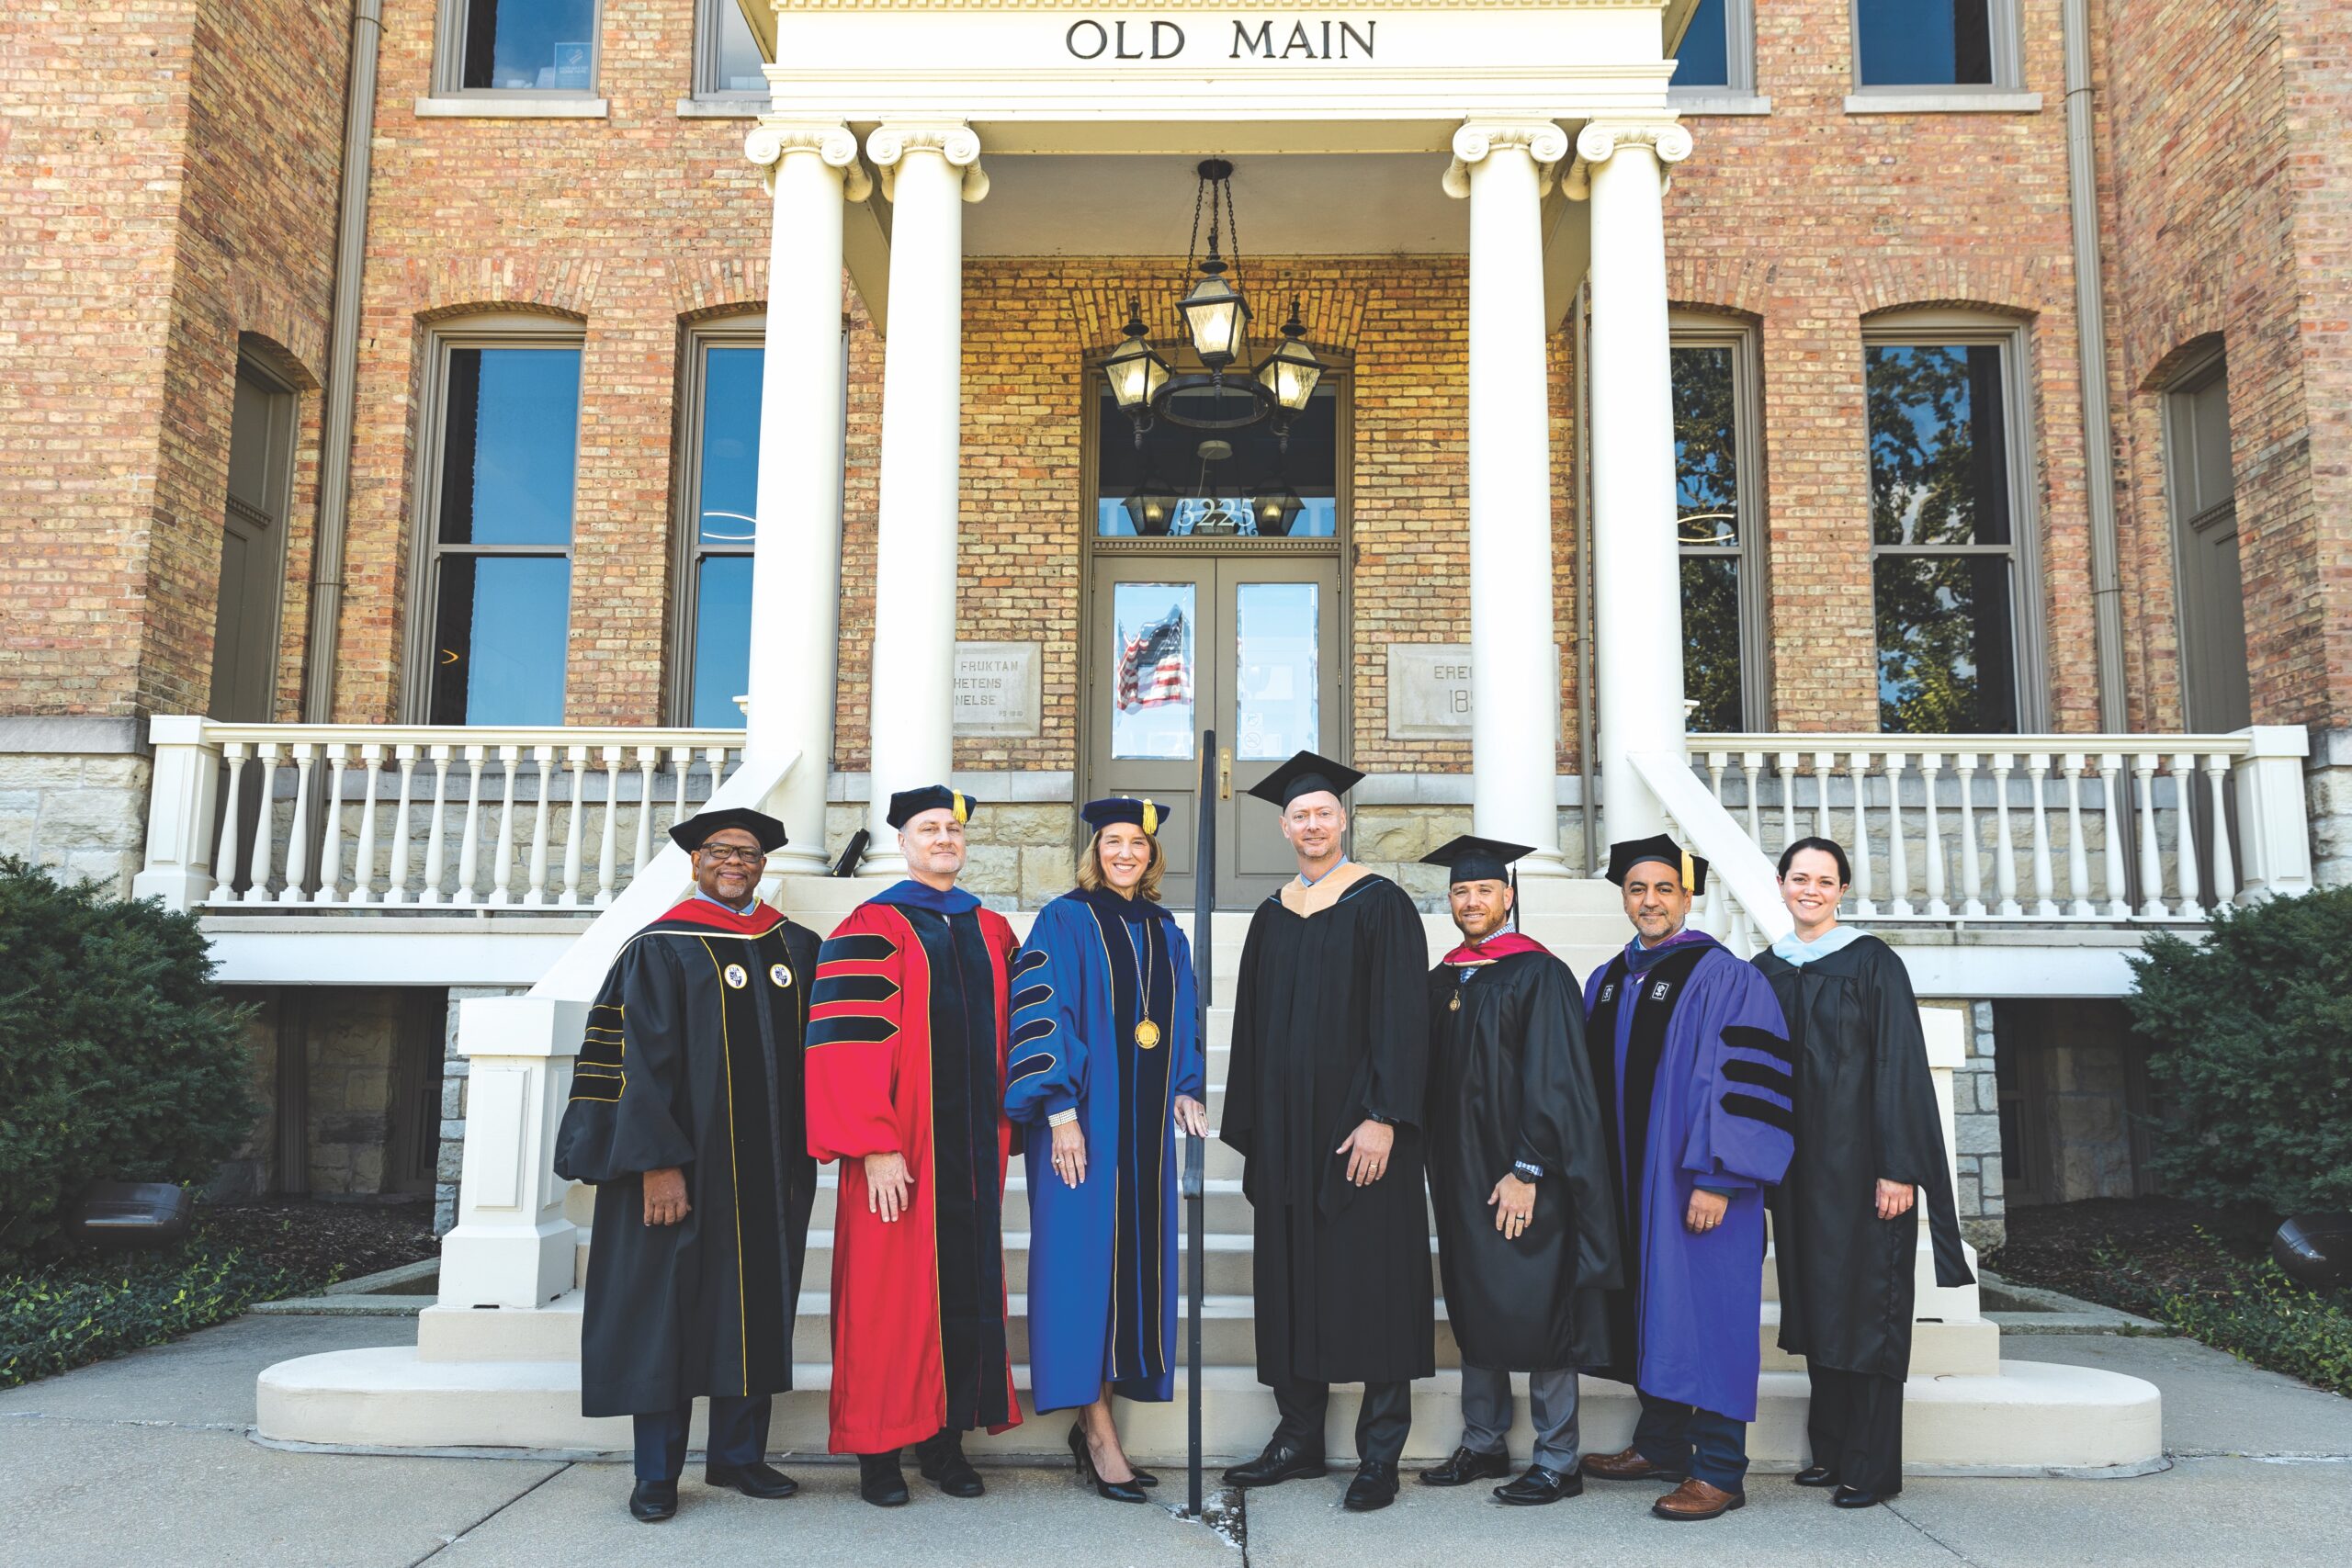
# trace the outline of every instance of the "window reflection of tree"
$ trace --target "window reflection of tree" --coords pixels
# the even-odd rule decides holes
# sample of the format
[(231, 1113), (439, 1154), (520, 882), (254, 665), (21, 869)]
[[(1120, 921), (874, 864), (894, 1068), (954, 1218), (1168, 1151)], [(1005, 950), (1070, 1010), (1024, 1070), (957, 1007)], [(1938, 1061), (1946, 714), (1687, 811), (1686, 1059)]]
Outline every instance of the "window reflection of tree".
[(1678, 345), (1671, 351), (1677, 455), (1677, 525), (1680, 560), (1686, 727), (1692, 732), (1738, 731), (1743, 726), (1737, 503), (1738, 490), (1734, 351), (1726, 345)]

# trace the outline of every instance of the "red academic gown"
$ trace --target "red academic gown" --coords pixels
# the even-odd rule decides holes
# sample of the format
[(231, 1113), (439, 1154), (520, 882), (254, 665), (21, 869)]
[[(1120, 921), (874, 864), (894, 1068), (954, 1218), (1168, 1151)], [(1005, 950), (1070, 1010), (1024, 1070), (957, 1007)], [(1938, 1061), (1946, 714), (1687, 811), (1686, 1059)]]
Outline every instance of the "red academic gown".
[[(809, 1153), (840, 1163), (832, 1283), (833, 1374), (830, 1404), (831, 1452), (865, 1454), (894, 1450), (950, 1427), (1005, 1430), (1021, 1420), (1007, 1348), (1001, 1213), (1013, 1130), (1001, 1111), (1009, 1004), (1008, 963), (1017, 944), (1008, 922), (967, 895), (903, 882), (853, 911), (820, 950), (805, 1063)], [(904, 1156), (913, 1181), (910, 1211), (888, 1224), (869, 1210), (864, 1156), (894, 1150)]]

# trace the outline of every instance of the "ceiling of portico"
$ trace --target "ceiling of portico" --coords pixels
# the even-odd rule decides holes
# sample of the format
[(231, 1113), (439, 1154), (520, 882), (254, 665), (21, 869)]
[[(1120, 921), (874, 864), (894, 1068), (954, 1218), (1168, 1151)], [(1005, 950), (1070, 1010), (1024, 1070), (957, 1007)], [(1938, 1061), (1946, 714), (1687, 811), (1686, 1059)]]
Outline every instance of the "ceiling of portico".
[[(1443, 154), (1331, 154), (1236, 158), (1231, 191), (1243, 256), (1463, 254), (1467, 244), (1467, 204), (1446, 197), (1441, 183), (1449, 160)], [(1199, 157), (1044, 154), (986, 158), (990, 183), (987, 198), (965, 210), (965, 252), (976, 255), (1184, 255), (1190, 242)]]

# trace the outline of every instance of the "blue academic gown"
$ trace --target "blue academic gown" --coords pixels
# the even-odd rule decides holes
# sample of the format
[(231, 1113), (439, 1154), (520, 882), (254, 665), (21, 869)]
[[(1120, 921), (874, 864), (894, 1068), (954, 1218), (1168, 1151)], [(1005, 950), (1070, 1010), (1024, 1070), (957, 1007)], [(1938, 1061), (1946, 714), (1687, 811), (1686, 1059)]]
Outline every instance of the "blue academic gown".
[[(1013, 962), (1013, 1021), (1006, 1093), (1007, 1116), (1024, 1130), (1032, 1231), (1028, 1298), (1034, 1397), (1039, 1412), (1091, 1404), (1109, 1382), (1123, 1398), (1160, 1401), (1170, 1399), (1175, 1359), (1179, 1168), (1172, 1112), (1176, 1096), (1204, 1097), (1204, 1057), (1196, 1029), (1190, 946), (1172, 914), (1152, 901), (1080, 889), (1047, 903)], [(1088, 1149), (1086, 1179), (1071, 1189), (1052, 1168), (1049, 1116), (1076, 1108)], [(1151, 1045), (1138, 1043), (1138, 1025), (1148, 1018), (1158, 1034)]]
[[(1782, 1012), (1763, 977), (1703, 932), (1686, 931), (1651, 950), (1634, 942), (1586, 981), (1588, 1018), (1613, 1011), (1613, 1031), (1588, 1036), (1620, 1183), (1628, 1283), (1612, 1303), (1613, 1374), (1630, 1377), (1642, 1393), (1745, 1421), (1754, 1419), (1760, 1359), (1761, 1270), (1766, 1239), (1765, 1189), (1781, 1179), (1792, 1153), (1788, 1046)], [(1693, 1235), (1683, 1224), (1694, 1188), (1727, 1193), (1729, 1207), (1719, 1228)], [(1670, 1009), (1659, 1040), (1653, 1010)]]

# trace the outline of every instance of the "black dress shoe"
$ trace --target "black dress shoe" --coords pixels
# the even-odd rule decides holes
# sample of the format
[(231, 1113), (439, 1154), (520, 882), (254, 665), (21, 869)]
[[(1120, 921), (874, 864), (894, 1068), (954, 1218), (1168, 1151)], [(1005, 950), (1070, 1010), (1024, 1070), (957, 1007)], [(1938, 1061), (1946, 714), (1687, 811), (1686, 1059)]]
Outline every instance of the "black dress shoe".
[(1361, 1464), (1344, 1496), (1342, 1506), (1347, 1511), (1366, 1512), (1382, 1509), (1393, 1503), (1398, 1494), (1398, 1466), (1394, 1462), (1368, 1461)]
[(677, 1484), (676, 1481), (656, 1482), (639, 1480), (634, 1485), (628, 1505), (631, 1515), (641, 1522), (652, 1523), (666, 1521), (675, 1515), (677, 1508)]
[(712, 1468), (706, 1471), (706, 1483), (716, 1488), (732, 1488), (750, 1497), (769, 1500), (789, 1498), (800, 1489), (796, 1480), (763, 1461), (746, 1466)]
[(1868, 1490), (1840, 1484), (1834, 1493), (1832, 1499), (1833, 1505), (1840, 1508), (1858, 1509), (1877, 1506), (1900, 1493)]
[(1278, 1439), (1270, 1443), (1257, 1459), (1226, 1469), (1222, 1477), (1227, 1483), (1243, 1488), (1272, 1485), (1295, 1479), (1320, 1477), (1328, 1473), (1325, 1457), (1319, 1450), (1309, 1452), (1295, 1443)]
[(1522, 1476), (1493, 1490), (1493, 1495), (1502, 1503), (1514, 1506), (1541, 1506), (1580, 1495), (1583, 1490), (1581, 1477), (1572, 1472), (1565, 1474), (1540, 1464), (1532, 1465)]
[(863, 1499), (875, 1506), (892, 1506), (907, 1504), (910, 1495), (901, 1467), (899, 1451), (896, 1450), (882, 1453), (859, 1455), (859, 1493)]
[(1815, 1465), (1801, 1471), (1792, 1477), (1793, 1483), (1801, 1487), (1815, 1488), (1825, 1488), (1839, 1485), (1839, 1480), (1836, 1471), (1828, 1466)]
[(1454, 1487), (1483, 1480), (1503, 1477), (1510, 1474), (1510, 1462), (1507, 1453), (1484, 1454), (1458, 1446), (1452, 1456), (1441, 1465), (1419, 1472), (1417, 1480), (1421, 1484), (1436, 1487)]
[(982, 1495), (985, 1490), (982, 1479), (963, 1452), (960, 1432), (945, 1430), (916, 1445), (920, 1472), (946, 1495), (960, 1498), (974, 1498)]

